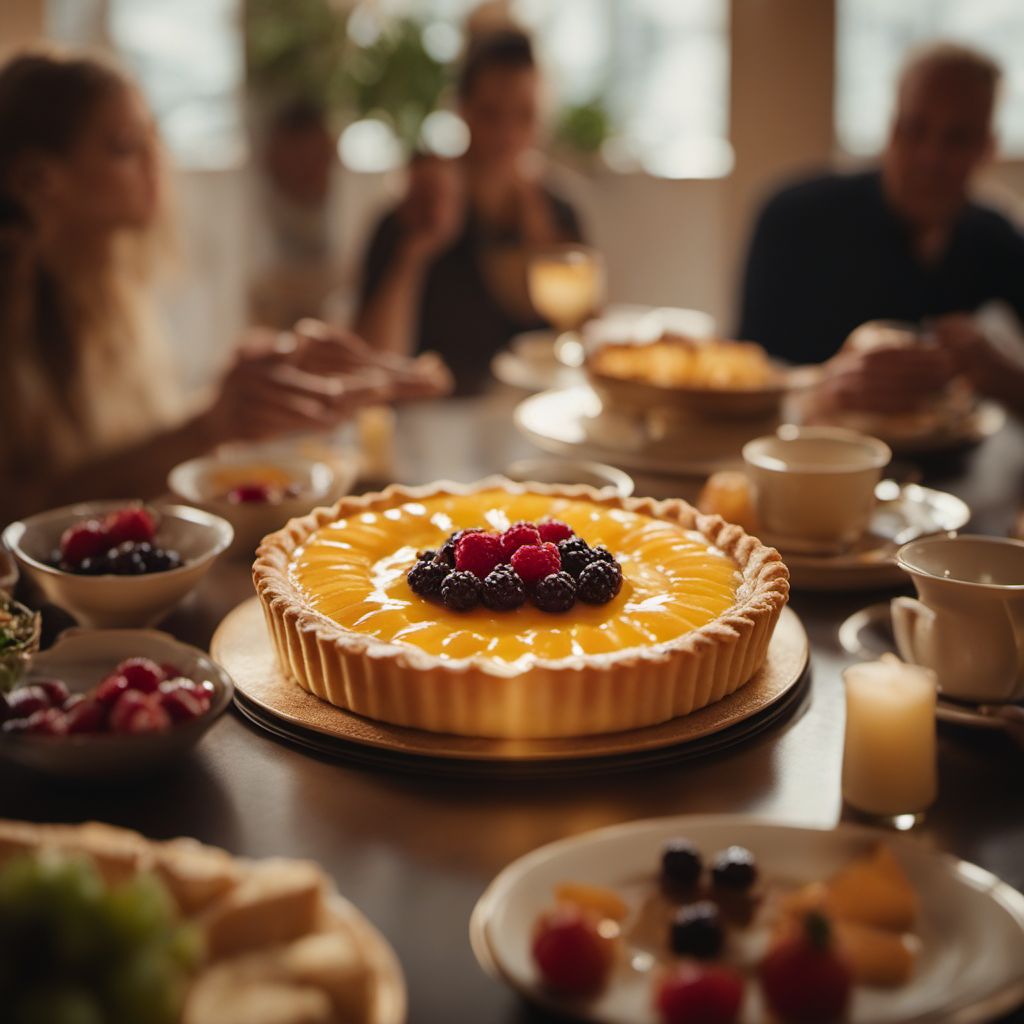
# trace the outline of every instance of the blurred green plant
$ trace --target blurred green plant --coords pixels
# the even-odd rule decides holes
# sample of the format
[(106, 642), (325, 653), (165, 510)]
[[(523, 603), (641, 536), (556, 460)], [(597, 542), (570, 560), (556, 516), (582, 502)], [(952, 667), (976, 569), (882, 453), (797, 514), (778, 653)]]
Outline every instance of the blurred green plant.
[(250, 84), (255, 94), (271, 104), (303, 99), (322, 107), (340, 121), (370, 116), (386, 121), (409, 152), (416, 148), (424, 118), (438, 107), (451, 77), (449, 68), (430, 55), (423, 44), (423, 26), (413, 18), (388, 18), (381, 23), (373, 41), (359, 46), (347, 32), (351, 11), (327, 0), (248, 0), (245, 9), (246, 53)]
[(568, 106), (561, 110), (555, 129), (555, 141), (557, 145), (588, 155), (598, 154), (603, 143), (611, 136), (613, 129), (610, 113), (604, 103), (598, 98), (587, 103)]

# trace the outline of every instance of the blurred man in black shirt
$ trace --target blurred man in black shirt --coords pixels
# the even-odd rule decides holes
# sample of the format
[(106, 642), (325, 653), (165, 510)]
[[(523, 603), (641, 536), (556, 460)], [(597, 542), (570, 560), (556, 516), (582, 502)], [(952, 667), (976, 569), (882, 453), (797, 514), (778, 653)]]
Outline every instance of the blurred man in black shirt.
[[(754, 232), (744, 280), (740, 337), (760, 342), (775, 356), (797, 363), (822, 362), (838, 352), (849, 332), (867, 320), (887, 319), (927, 324), (939, 347), (918, 354), (921, 372), (932, 379), (936, 367), (925, 366), (951, 354), (953, 367), (992, 379), (977, 382), (982, 389), (999, 393), (1006, 369), (997, 353), (956, 314), (972, 313), (991, 300), (1003, 300), (1024, 322), (1024, 237), (1005, 217), (968, 199), (972, 177), (994, 154), (992, 116), (1001, 72), (991, 60), (963, 47), (938, 43), (910, 59), (900, 78), (895, 115), (879, 169), (854, 175), (830, 175), (784, 189), (765, 205)], [(1019, 369), (1014, 384), (1022, 387)]]

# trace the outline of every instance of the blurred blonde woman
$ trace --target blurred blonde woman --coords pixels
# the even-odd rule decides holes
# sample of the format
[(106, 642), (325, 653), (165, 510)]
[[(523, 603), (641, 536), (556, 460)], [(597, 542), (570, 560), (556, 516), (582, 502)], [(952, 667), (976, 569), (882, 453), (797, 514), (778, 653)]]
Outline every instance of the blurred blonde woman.
[(207, 402), (186, 409), (150, 304), (150, 285), (169, 241), (165, 176), (152, 117), (135, 87), (115, 68), (92, 59), (33, 53), (16, 56), (0, 70), (0, 521), (68, 500), (159, 493), (169, 467), (222, 442), (329, 428), (363, 401), (434, 395), (444, 388), (443, 375), (374, 357), (360, 340), (309, 321), (284, 339), (249, 338)]

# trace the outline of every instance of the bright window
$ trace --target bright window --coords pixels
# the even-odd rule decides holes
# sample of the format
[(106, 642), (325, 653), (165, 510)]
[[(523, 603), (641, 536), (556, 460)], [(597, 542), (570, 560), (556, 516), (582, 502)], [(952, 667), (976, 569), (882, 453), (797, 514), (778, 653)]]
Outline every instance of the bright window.
[(878, 152), (884, 144), (899, 69), (908, 49), (932, 39), (947, 39), (976, 47), (999, 61), (1004, 72), (1003, 93), (996, 121), (1003, 153), (1018, 156), (1024, 154), (1024, 2), (1015, 0), (838, 0), (836, 118), (837, 137), (844, 150), (862, 156)]
[(137, 78), (159, 122), (164, 137), (178, 164), (193, 168), (228, 167), (239, 163), (245, 157), (245, 137), (242, 110), (244, 75), (243, 45), (239, 26), (240, 0), (47, 0), (48, 36), (71, 45), (108, 46)]

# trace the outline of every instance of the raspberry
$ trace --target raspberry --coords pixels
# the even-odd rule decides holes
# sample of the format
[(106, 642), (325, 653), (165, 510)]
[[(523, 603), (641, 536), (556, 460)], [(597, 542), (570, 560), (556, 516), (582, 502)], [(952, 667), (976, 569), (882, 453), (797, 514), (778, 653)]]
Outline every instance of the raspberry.
[(543, 541), (547, 542), (556, 543), (570, 538), (574, 536), (574, 532), (571, 527), (567, 524), (559, 520), (552, 519), (541, 522), (538, 526), (538, 530)]
[(579, 576), (583, 568), (594, 560), (594, 554), (586, 541), (579, 537), (574, 537), (557, 544), (563, 569), (574, 576)]
[(542, 538), (538, 529), (532, 522), (520, 521), (511, 526), (500, 535), (502, 550), (505, 560), (510, 559), (514, 552), (524, 545), (539, 546), (542, 542)]
[(98, 555), (110, 546), (108, 536), (102, 525), (97, 520), (87, 520), (72, 525), (65, 530), (60, 541), (60, 553), (62, 561), (76, 567), (85, 559)]
[(128, 541), (148, 542), (153, 540), (156, 532), (156, 526), (153, 516), (144, 507), (129, 507), (110, 513), (103, 522), (108, 535), (110, 546), (116, 546)]
[(550, 612), (564, 612), (572, 608), (576, 599), (576, 585), (571, 576), (565, 572), (557, 572), (544, 577), (536, 586), (533, 593), (533, 600), (536, 606), (543, 611)]
[(109, 706), (117, 702), (122, 694), (130, 689), (128, 681), (123, 675), (113, 674), (104, 679), (96, 688), (93, 693), (93, 697), (102, 704)]
[(467, 571), (456, 571), (448, 574), (441, 586), (441, 597), (446, 607), (458, 611), (467, 611), (476, 607), (480, 600), (481, 582), (474, 573)]
[(448, 564), (435, 561), (419, 561), (408, 571), (407, 580), (414, 593), (426, 598), (439, 597), (443, 582), (452, 571)]
[(453, 532), (442, 545), (436, 556), (436, 560), (447, 563), (450, 567), (455, 568), (455, 549), (458, 542), (464, 535), (471, 533), (480, 533), (485, 532), (478, 528), (472, 528)]
[(153, 693), (165, 678), (163, 670), (155, 663), (149, 659), (142, 657), (134, 657), (121, 662), (116, 668), (114, 674), (122, 675), (127, 679), (130, 688), (146, 693)]
[(561, 568), (561, 561), (558, 549), (554, 544), (544, 543), (540, 545), (526, 545), (515, 551), (511, 558), (511, 565), (525, 583), (533, 583), (549, 575), (557, 573)]
[(482, 580), (498, 565), (503, 561), (501, 541), (497, 535), (480, 532), (466, 533), (455, 543), (456, 570), (471, 572)]
[(497, 611), (511, 611), (521, 606), (526, 600), (526, 591), (522, 581), (515, 571), (509, 566), (499, 566), (488, 575), (484, 581), (481, 598), (484, 606)]
[(607, 603), (620, 591), (622, 584), (622, 573), (618, 566), (604, 561), (595, 561), (584, 567), (578, 578), (577, 596), (583, 602), (596, 605)]

